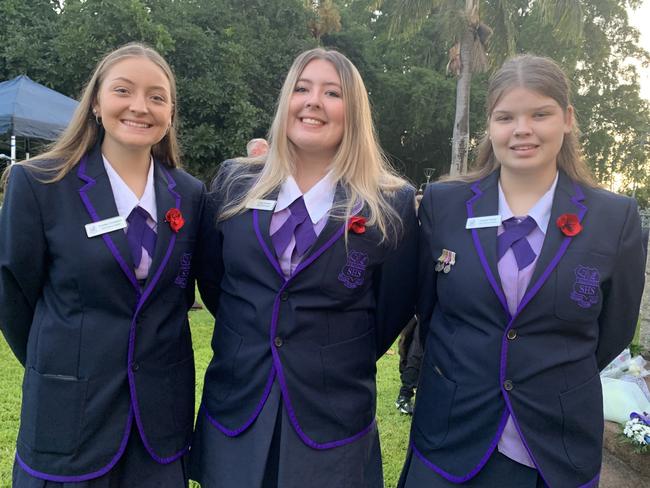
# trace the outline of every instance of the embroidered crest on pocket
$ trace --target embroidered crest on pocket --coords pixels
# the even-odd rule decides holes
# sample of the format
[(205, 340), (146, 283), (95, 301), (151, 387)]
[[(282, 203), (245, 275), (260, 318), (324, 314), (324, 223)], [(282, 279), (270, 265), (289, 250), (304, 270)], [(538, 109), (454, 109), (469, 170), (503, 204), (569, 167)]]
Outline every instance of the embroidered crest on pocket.
[(192, 253), (182, 253), (180, 260), (179, 271), (174, 283), (178, 286), (182, 288), (186, 288), (187, 287), (190, 270), (191, 265)]
[(595, 268), (591, 268), (580, 265), (574, 269), (576, 279), (570, 297), (573, 300), (582, 308), (588, 308), (597, 303), (599, 299), (598, 295), (599, 291), (600, 277), (599, 271)]
[(365, 252), (351, 250), (347, 257), (347, 261), (338, 276), (338, 280), (342, 282), (348, 289), (353, 289), (363, 284), (365, 272), (368, 262), (368, 256)]

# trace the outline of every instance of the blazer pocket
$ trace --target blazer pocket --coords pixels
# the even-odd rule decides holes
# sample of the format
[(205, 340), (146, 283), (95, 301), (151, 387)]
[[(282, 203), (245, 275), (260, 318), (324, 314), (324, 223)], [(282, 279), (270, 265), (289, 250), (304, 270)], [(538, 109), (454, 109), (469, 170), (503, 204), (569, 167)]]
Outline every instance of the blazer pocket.
[(83, 418), (87, 391), (87, 380), (65, 375), (41, 374), (31, 367), (27, 369), (23, 386), (23, 399), (21, 413), (21, 422), (18, 441), (36, 451), (44, 453), (73, 454), (78, 448), (80, 431)]
[(343, 425), (355, 430), (359, 430), (369, 425), (374, 417), (376, 390), (375, 383), (375, 375), (376, 371), (375, 354), (376, 349), (374, 328), (360, 336), (343, 342), (323, 347), (321, 353), (325, 383), (325, 395), (323, 396), (332, 408), (331, 412), (340, 420)]
[(446, 378), (437, 366), (430, 364), (430, 360), (425, 357), (422, 363), (419, 385), (417, 390), (414, 417), (414, 426), (427, 443), (427, 448), (434, 448), (440, 446), (446, 438), (449, 430), (449, 419), (454, 400), (457, 387), (456, 383)]
[(562, 433), (564, 446), (568, 459), (576, 469), (585, 469), (600, 465), (601, 457), (603, 433), (604, 427), (601, 384), (599, 375), (597, 373), (584, 383), (559, 395), (563, 418)]
[(236, 368), (237, 357), (243, 343), (243, 339), (240, 335), (233, 331), (218, 317), (215, 324), (215, 331), (212, 343), (213, 350), (215, 350), (213, 359), (206, 371), (205, 384), (209, 383), (216, 386), (211, 391), (217, 401), (225, 401), (230, 394), (234, 384), (234, 379)]
[(377, 245), (354, 240), (348, 243), (347, 253), (342, 243), (336, 243), (332, 249), (322, 257), (326, 259), (326, 263), (322, 268), (322, 275), (320, 287), (325, 294), (336, 299), (344, 300), (349, 299), (356, 299), (364, 294), (371, 285), (372, 279), (373, 267), (376, 263), (378, 258), (377, 253), (379, 249)]

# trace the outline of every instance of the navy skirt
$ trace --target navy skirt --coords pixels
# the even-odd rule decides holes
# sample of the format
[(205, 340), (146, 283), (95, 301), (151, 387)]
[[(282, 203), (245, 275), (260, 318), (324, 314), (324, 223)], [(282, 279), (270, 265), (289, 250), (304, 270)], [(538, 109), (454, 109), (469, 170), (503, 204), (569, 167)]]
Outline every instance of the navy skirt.
[(371, 432), (350, 444), (326, 450), (316, 450), (304, 444), (295, 432), (282, 403), (280, 389), (276, 382), (272, 388), (269, 396), (257, 419), (246, 431), (236, 437), (228, 437), (210, 423), (204, 413), (200, 412), (190, 455), (190, 478), (200, 483), (202, 488), (303, 488), (307, 485), (311, 488), (383, 488), (383, 478), (379, 438), (376, 426)]
[(134, 424), (125, 451), (115, 466), (107, 473), (97, 478), (81, 482), (59, 482), (49, 481), (34, 477), (25, 471), (15, 461), (13, 469), (13, 488), (134, 488), (186, 488), (188, 484), (188, 458), (184, 456), (170, 464), (162, 465), (153, 460), (144, 447), (138, 431)]
[(516, 462), (495, 450), (482, 470), (473, 478), (463, 483), (459, 484), (449, 481), (428, 467), (409, 449), (399, 483), (397, 488), (450, 488), (454, 487), (489, 488), (542, 488), (546, 486), (537, 470)]

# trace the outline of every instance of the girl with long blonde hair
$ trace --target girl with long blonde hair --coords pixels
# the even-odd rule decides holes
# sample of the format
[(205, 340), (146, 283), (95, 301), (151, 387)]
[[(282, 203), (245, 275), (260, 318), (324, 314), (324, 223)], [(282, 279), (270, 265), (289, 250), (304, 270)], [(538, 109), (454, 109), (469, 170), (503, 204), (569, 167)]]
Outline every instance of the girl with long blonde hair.
[(269, 137), (270, 147), (266, 156), (224, 162), (215, 181), (212, 208), (215, 218), (202, 247), (199, 288), (207, 306), (216, 318), (213, 344), (214, 356), (207, 370), (192, 457), (192, 477), (205, 486), (246, 487), (383, 487), (378, 435), (375, 420), (375, 364), (413, 314), (417, 235), (413, 188), (392, 172), (376, 140), (367, 92), (356, 68), (343, 54), (330, 50), (314, 49), (297, 56), (283, 85)]
[(85, 89), (69, 127), (46, 154), (12, 166), (5, 175), (6, 193), (0, 220), (0, 327), (16, 357), (25, 367), (21, 416), (12, 486), (20, 488), (75, 486), (90, 488), (116, 486), (182, 488), (188, 485), (185, 464), (194, 418), (194, 364), (187, 312), (194, 298), (191, 262), (204, 200), (204, 185), (178, 168), (179, 158), (175, 128), (177, 103), (174, 77), (168, 63), (153, 49), (133, 42), (107, 54), (98, 64)]

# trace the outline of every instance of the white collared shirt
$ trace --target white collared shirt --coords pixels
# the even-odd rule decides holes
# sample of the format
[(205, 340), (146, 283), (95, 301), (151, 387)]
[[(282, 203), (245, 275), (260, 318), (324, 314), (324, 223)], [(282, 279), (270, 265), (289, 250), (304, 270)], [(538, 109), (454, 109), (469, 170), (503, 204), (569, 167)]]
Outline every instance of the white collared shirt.
[[(141, 198), (139, 199), (114, 169), (106, 157), (102, 155), (103, 161), (110, 183), (118, 213), (118, 214), (126, 219), (135, 207), (139, 206), (145, 210), (149, 215), (147, 219), (147, 224), (156, 232), (157, 212), (155, 193), (155, 188), (153, 182), (154, 164), (152, 159), (151, 159), (144, 192)], [(142, 258), (140, 264), (135, 270), (135, 275), (138, 280), (146, 279), (152, 262), (152, 256), (143, 248)]]

